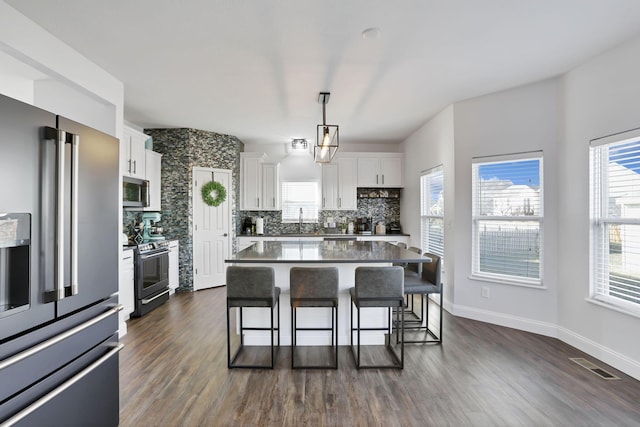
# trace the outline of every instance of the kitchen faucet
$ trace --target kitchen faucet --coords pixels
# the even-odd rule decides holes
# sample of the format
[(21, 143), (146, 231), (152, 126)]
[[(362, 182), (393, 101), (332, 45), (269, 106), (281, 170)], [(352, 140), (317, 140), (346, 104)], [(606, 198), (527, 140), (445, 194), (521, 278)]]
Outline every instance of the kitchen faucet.
[(299, 232), (301, 235), (302, 231), (303, 215), (303, 210), (304, 209), (300, 208), (299, 213)]

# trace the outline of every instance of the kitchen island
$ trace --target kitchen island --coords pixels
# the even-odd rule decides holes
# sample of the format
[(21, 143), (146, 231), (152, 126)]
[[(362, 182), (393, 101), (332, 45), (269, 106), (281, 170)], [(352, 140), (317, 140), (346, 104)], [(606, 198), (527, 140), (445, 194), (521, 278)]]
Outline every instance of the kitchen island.
[[(232, 258), (224, 261), (232, 265), (253, 266), (270, 266), (274, 268), (276, 285), (282, 289), (280, 300), (280, 319), (281, 345), (291, 345), (289, 290), (289, 269), (294, 266), (306, 267), (336, 266), (339, 270), (339, 305), (338, 309), (339, 327), (338, 335), (340, 345), (350, 344), (349, 331), (351, 323), (349, 317), (350, 300), (348, 289), (354, 286), (355, 270), (358, 266), (388, 266), (394, 263), (419, 262), (427, 262), (431, 260), (416, 253), (386, 242), (345, 240), (331, 241), (276, 241), (258, 242), (239, 252)], [(297, 324), (301, 327), (322, 324), (330, 325), (331, 319), (329, 310), (314, 308), (299, 310)], [(298, 335), (297, 345), (326, 345), (330, 337), (329, 333), (309, 331)], [(383, 326), (386, 321), (386, 309), (371, 308), (363, 311), (363, 321), (372, 326)], [(268, 315), (265, 310), (247, 309), (245, 313), (245, 323), (260, 326), (268, 322)], [(249, 345), (267, 345), (269, 341), (268, 334), (257, 331), (245, 334), (245, 343)], [(362, 335), (363, 344), (384, 344), (384, 335), (378, 332), (371, 331)]]

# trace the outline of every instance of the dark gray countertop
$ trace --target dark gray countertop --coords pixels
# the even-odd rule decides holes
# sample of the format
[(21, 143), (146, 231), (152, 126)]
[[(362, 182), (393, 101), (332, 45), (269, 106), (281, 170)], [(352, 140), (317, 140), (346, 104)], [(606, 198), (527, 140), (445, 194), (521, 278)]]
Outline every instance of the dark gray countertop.
[(395, 245), (381, 241), (348, 241), (302, 241), (298, 242), (276, 241), (258, 242), (237, 253), (233, 258), (224, 261), (228, 263), (263, 263), (267, 264), (274, 263), (389, 263), (412, 262), (429, 262), (430, 258), (424, 257)]

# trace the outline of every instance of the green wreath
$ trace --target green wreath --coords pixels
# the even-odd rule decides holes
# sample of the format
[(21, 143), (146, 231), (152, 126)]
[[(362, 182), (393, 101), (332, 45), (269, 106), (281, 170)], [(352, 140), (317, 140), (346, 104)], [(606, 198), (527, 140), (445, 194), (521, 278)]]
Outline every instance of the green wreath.
[[(217, 207), (226, 200), (226, 190), (224, 186), (220, 183), (216, 181), (211, 181), (203, 185), (201, 192), (203, 200), (207, 205)], [(212, 195), (214, 191), (216, 195), (215, 199)]]

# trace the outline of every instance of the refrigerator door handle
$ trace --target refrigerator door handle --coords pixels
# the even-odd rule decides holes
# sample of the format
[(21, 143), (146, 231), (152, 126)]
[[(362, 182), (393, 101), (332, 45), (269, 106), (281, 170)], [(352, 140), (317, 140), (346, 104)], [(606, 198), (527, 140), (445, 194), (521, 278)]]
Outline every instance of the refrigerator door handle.
[(92, 363), (75, 375), (50, 392), (28, 406), (4, 422), (2, 426), (12, 426), (14, 425), (50, 401), (99, 367), (109, 359), (118, 353), (124, 346), (124, 344), (115, 342), (117, 343), (108, 343), (107, 346), (112, 348), (110, 351)]
[[(75, 295), (79, 293), (78, 276), (78, 188), (79, 176), (78, 172), (79, 162), (79, 148), (80, 140), (79, 136), (46, 126), (45, 133), (45, 139), (56, 141), (56, 200), (55, 263), (55, 290), (53, 299), (59, 301), (68, 296)], [(70, 293), (66, 294), (64, 281), (65, 263), (65, 191), (65, 176), (66, 168), (65, 155), (67, 142), (71, 145), (71, 169), (70, 174), (71, 178), (70, 217), (71, 222), (70, 263)]]
[(71, 138), (72, 154), (71, 187), (71, 242), (70, 246), (71, 250), (71, 295), (77, 295), (79, 291), (78, 270), (78, 187), (79, 175), (78, 171), (79, 163), (79, 149), (80, 139), (78, 135), (70, 134)]
[(64, 270), (65, 264), (64, 260), (65, 246), (64, 236), (65, 229), (64, 225), (65, 213), (64, 205), (65, 199), (64, 195), (65, 173), (65, 154), (66, 132), (56, 129), (56, 187), (56, 215), (55, 252), (55, 279), (56, 299), (61, 300), (65, 298), (64, 277)]

